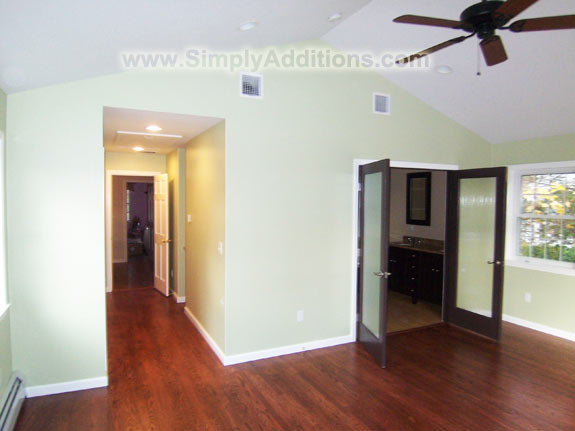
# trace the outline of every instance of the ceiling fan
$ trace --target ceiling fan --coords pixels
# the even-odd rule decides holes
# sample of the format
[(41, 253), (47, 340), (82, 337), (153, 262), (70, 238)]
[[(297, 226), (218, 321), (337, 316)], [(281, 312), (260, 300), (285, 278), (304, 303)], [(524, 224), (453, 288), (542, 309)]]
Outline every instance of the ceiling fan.
[(554, 16), (519, 20), (507, 25), (507, 23), (539, 0), (483, 0), (467, 8), (461, 13), (459, 21), (413, 15), (405, 15), (395, 18), (393, 22), (450, 28), (462, 30), (471, 34), (454, 38), (409, 56), (397, 60), (396, 64), (404, 64), (464, 41), (469, 38), (476, 35), (481, 40), (480, 46), (487, 65), (492, 66), (503, 62), (508, 59), (501, 37), (496, 34), (496, 30), (509, 30), (516, 33), (533, 31), (575, 29), (575, 15)]

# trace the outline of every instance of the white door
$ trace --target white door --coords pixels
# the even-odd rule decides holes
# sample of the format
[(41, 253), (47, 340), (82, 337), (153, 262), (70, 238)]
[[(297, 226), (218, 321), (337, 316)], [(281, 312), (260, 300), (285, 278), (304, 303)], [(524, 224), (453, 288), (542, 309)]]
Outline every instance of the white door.
[(169, 237), (169, 213), (168, 190), (168, 174), (161, 174), (154, 177), (154, 287), (165, 296), (169, 296), (169, 278), (168, 274), (169, 268)]

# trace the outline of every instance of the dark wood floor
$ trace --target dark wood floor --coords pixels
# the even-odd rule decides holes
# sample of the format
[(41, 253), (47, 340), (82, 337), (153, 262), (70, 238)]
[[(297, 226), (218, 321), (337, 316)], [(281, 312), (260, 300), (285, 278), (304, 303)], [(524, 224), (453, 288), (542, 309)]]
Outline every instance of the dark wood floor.
[(145, 255), (138, 255), (136, 256), (130, 256), (127, 263), (114, 263), (113, 268), (113, 289), (116, 290), (147, 288), (153, 287), (154, 283), (154, 267), (153, 258)]
[(203, 430), (354, 430), (496, 431), (501, 430), (532, 431), (575, 431), (575, 344), (506, 323), (502, 344), (497, 344), (454, 328), (443, 326), (389, 336), (389, 368), (379, 369), (360, 345), (351, 344), (227, 367), (223, 367), (184, 315), (181, 306), (150, 289), (118, 291), (108, 295), (109, 388), (99, 389), (26, 400), (16, 431), (88, 430), (156, 431)]

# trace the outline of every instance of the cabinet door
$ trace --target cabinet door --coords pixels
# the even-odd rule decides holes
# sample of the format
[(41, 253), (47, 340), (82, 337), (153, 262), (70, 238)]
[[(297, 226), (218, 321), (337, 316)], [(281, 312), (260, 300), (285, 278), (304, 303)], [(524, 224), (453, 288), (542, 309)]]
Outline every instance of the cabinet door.
[(389, 281), (389, 288), (394, 291), (402, 293), (404, 292), (405, 263), (404, 250), (400, 248), (394, 247), (390, 247), (390, 255), (389, 266), (391, 275)]

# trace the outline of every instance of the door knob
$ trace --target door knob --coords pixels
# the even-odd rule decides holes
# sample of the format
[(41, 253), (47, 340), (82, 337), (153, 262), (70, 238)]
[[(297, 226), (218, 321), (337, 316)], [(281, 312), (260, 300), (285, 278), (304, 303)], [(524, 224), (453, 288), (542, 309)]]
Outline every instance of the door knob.
[(388, 272), (384, 272), (378, 271), (380, 272), (374, 272), (373, 274), (376, 276), (381, 278), (382, 277), (386, 279), (388, 279), (392, 274)]
[(491, 265), (495, 264), (496, 265), (501, 265), (501, 261), (488, 261), (487, 263)]

